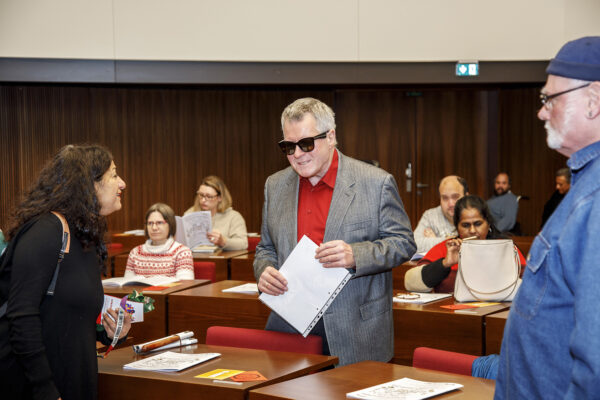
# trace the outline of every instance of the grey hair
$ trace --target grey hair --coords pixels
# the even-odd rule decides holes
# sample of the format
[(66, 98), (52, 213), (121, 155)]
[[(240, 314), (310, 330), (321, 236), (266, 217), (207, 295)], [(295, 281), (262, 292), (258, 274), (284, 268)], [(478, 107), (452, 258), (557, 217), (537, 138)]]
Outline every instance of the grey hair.
[(306, 98), (301, 98), (296, 100), (285, 108), (281, 116), (281, 127), (283, 132), (285, 121), (301, 121), (307, 113), (312, 114), (316, 121), (316, 126), (320, 133), (328, 131), (336, 128), (335, 119), (335, 115), (333, 111), (329, 106), (317, 99), (308, 97)]
[(565, 178), (568, 184), (569, 183), (570, 185), (571, 179), (571, 172), (569, 168), (560, 168), (556, 173), (556, 177), (557, 177), (561, 176)]

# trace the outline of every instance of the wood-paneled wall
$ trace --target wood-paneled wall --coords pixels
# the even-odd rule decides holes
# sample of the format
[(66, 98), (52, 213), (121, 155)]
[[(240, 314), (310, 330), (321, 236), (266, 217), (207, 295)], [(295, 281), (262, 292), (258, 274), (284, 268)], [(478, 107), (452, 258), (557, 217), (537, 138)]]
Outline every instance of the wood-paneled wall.
[[(45, 161), (62, 146), (69, 143), (98, 142), (111, 149), (120, 174), (127, 183), (122, 210), (109, 218), (110, 230), (120, 231), (142, 227), (145, 210), (156, 201), (169, 203), (179, 215), (192, 204), (196, 189), (203, 176), (213, 174), (222, 176), (232, 193), (235, 208), (245, 216), (249, 231), (259, 231), (264, 181), (268, 175), (287, 166), (287, 161), (275, 144), (281, 138), (280, 114), (284, 107), (298, 97), (311, 96), (319, 98), (333, 107), (336, 112), (339, 147), (343, 153), (359, 159), (375, 159), (396, 178), (414, 227), (423, 209), (434, 206), (437, 201), (437, 181), (446, 174), (459, 173), (469, 180), (471, 192), (487, 197), (491, 192), (491, 180), (498, 170), (507, 170), (512, 176), (514, 193), (529, 195), (530, 200), (523, 202), (519, 218), (525, 234), (534, 234), (539, 226), (543, 205), (552, 192), (554, 171), (564, 165), (565, 159), (546, 148), (543, 126), (535, 117), (540, 83), (515, 87), (285, 87), (79, 86), (57, 85), (0, 85), (0, 227), (6, 224), (10, 208), (18, 201), (19, 194), (34, 178)], [(409, 161), (413, 166), (412, 190), (408, 193), (404, 171)], [(416, 190), (416, 182), (429, 184), (428, 188)]]

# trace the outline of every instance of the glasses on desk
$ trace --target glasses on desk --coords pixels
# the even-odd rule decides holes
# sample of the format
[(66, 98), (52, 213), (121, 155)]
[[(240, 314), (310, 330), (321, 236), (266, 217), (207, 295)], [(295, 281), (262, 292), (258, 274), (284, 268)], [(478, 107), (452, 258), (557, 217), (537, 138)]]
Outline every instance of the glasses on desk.
[(404, 300), (413, 300), (421, 298), (419, 293), (400, 293), (395, 296), (396, 298)]

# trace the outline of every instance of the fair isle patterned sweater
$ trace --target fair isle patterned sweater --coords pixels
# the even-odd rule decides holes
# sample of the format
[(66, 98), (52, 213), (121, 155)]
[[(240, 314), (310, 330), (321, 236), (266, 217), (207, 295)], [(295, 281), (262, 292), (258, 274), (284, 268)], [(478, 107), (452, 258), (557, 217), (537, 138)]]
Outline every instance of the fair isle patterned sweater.
[(193, 259), (191, 250), (187, 247), (175, 241), (171, 236), (163, 245), (152, 245), (150, 239), (143, 244), (132, 249), (129, 255), (126, 266), (125, 277), (132, 277), (136, 275), (150, 276), (161, 275), (171, 277), (175, 277), (180, 280), (185, 280), (194, 279)]

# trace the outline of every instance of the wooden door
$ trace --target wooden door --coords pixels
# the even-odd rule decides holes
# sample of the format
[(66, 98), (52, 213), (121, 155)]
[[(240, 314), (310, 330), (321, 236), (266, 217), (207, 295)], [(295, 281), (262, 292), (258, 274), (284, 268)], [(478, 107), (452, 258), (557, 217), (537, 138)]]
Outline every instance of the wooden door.
[(406, 211), (414, 225), (415, 218), (419, 218), (415, 212), (413, 183), (407, 179), (405, 172), (408, 165), (415, 158), (415, 119), (416, 103), (415, 98), (410, 96), (410, 92), (403, 90), (348, 89), (336, 91), (335, 100), (338, 146), (343, 153), (354, 158), (362, 160), (377, 160), (381, 168), (389, 172), (395, 177)]
[(419, 216), (426, 210), (439, 204), (439, 182), (444, 176), (454, 174), (464, 177), (467, 181), (470, 193), (484, 196), (487, 183), (488, 141), (488, 105), (489, 93), (483, 90), (444, 89), (422, 91), (422, 96), (417, 97), (417, 126), (414, 176), (415, 182), (415, 205)]

